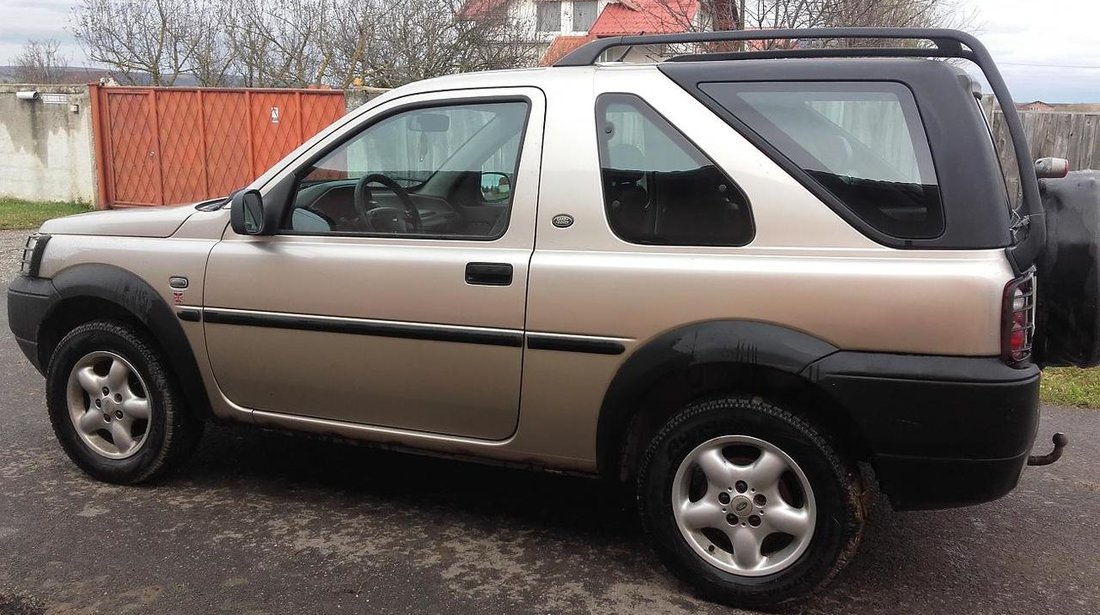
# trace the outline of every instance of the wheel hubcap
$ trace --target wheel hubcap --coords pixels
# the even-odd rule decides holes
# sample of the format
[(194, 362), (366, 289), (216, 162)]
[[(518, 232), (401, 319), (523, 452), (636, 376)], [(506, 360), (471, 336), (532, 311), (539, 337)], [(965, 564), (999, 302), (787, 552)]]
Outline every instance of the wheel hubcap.
[(790, 566), (805, 552), (813, 536), (816, 523), (815, 501), (808, 479), (791, 457), (771, 443), (750, 436), (732, 435), (712, 439), (699, 445), (681, 462), (673, 481), (672, 498), (674, 517), (682, 535), (695, 552), (712, 565), (727, 572), (744, 576), (761, 576), (778, 572)]
[(124, 459), (136, 454), (144, 444), (150, 428), (151, 403), (148, 397), (148, 388), (132, 365), (119, 355), (104, 350), (86, 354), (73, 367), (67, 385), (67, 404), (70, 418), (81, 440), (99, 455), (113, 459)]

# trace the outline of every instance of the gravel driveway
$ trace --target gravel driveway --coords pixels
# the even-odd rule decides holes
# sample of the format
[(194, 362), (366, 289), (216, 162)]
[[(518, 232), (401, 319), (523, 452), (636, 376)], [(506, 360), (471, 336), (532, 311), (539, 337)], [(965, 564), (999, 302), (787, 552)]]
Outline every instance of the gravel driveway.
[(5, 288), (10, 281), (17, 273), (21, 262), (22, 250), (29, 235), (32, 231), (20, 230), (0, 230), (0, 280)]

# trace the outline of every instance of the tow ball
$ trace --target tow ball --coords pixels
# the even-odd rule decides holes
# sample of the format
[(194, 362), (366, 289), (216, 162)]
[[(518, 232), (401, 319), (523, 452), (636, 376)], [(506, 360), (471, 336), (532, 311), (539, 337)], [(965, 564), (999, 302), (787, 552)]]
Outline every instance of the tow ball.
[(1052, 440), (1054, 447), (1052, 451), (1045, 455), (1032, 455), (1028, 457), (1027, 466), (1042, 466), (1052, 464), (1059, 460), (1065, 447), (1068, 443), (1068, 437), (1059, 431), (1052, 436)]

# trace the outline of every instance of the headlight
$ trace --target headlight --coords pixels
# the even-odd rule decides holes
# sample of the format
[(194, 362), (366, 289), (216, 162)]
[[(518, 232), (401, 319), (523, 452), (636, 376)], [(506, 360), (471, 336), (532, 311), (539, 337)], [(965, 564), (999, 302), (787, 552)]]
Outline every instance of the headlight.
[(20, 274), (30, 277), (37, 277), (45, 248), (50, 238), (48, 234), (35, 233), (28, 238), (23, 251)]

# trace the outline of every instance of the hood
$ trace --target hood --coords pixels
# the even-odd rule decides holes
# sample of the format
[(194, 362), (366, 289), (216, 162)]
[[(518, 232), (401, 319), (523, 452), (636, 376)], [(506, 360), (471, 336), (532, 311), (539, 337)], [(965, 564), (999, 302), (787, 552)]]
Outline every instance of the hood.
[(47, 221), (41, 228), (40, 232), (54, 234), (147, 237), (162, 238), (171, 236), (188, 218), (196, 212), (195, 205), (117, 210), (106, 210), (68, 216)]

